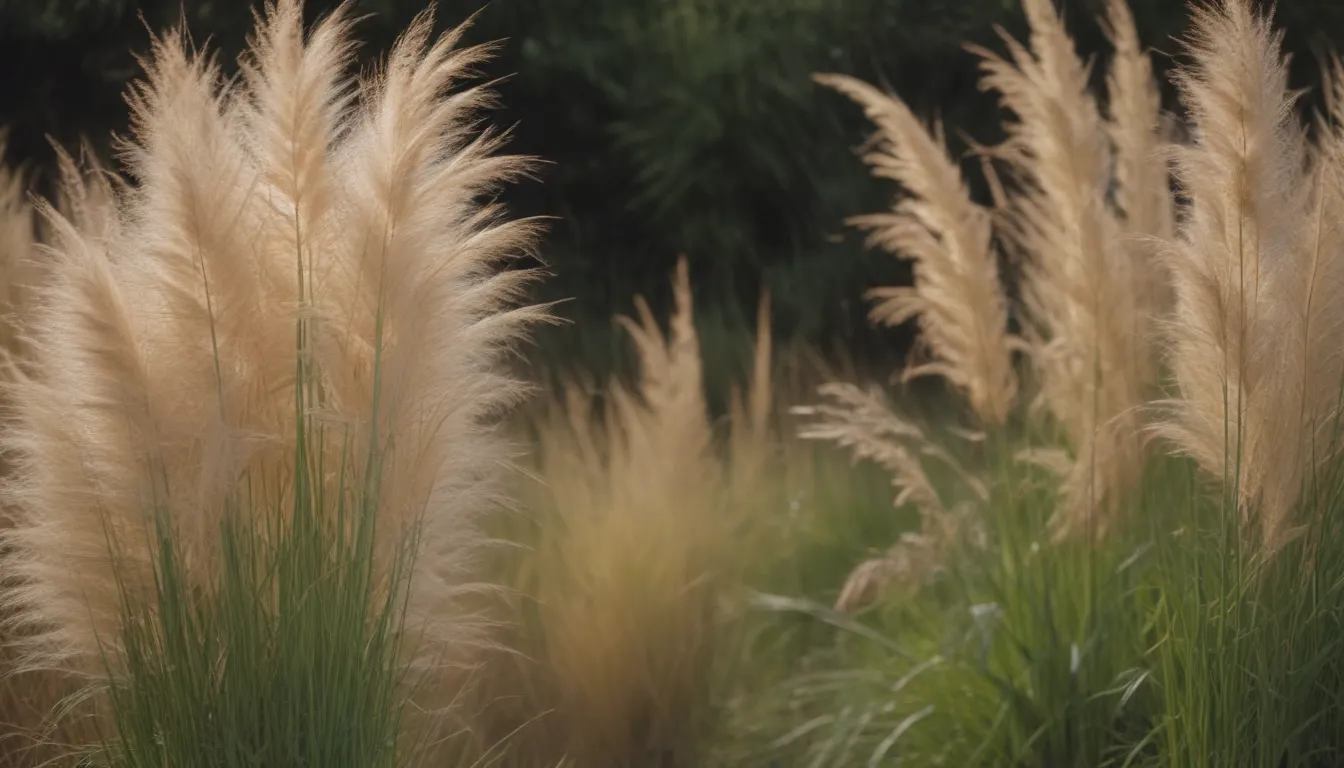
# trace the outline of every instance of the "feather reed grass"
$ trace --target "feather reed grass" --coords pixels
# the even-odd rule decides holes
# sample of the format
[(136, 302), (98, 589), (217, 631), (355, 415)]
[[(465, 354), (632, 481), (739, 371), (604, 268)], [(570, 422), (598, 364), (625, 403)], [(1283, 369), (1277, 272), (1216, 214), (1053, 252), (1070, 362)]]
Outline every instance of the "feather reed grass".
[[(643, 300), (638, 303), (639, 320), (621, 318), (638, 351), (642, 373), (638, 395), (615, 386), (611, 391), (610, 429), (597, 475), (581, 466), (565, 469), (548, 462), (546, 475), (560, 498), (586, 500), (566, 511), (562, 548), (546, 553), (558, 560), (544, 566), (540, 597), (549, 663), (557, 679), (560, 709), (567, 715), (574, 744), (569, 752), (583, 764), (637, 765), (661, 763), (661, 755), (682, 752), (710, 723), (701, 720), (704, 671), (714, 658), (719, 570), (731, 560), (723, 515), (713, 494), (720, 481), (703, 394), (703, 376), (693, 320), (689, 279), (685, 261), (679, 264), (674, 289), (676, 306), (667, 340)], [(599, 481), (575, 492), (557, 486), (564, 475)], [(554, 444), (547, 458), (556, 462)]]
[[(1174, 277), (1176, 306), (1167, 348), (1178, 395), (1158, 404), (1164, 416), (1156, 429), (1221, 487), (1222, 495), (1184, 525), (1197, 535), (1164, 546), (1161, 603), (1154, 614), (1161, 647), (1153, 659), (1165, 710), (1157, 736), (1170, 762), (1191, 765), (1301, 765), (1338, 762), (1344, 750), (1338, 735), (1344, 721), (1338, 694), (1341, 624), (1341, 530), (1340, 393), (1344, 383), (1339, 344), (1344, 300), (1341, 268), (1339, 111), (1333, 102), (1314, 144), (1294, 114), (1298, 93), (1290, 89), (1281, 33), (1273, 30), (1271, 11), (1257, 12), (1244, 0), (1225, 0), (1198, 6), (1186, 45), (1191, 60), (1174, 77), (1191, 119), (1191, 144), (1178, 150), (1175, 168), (1191, 206), (1181, 233), (1164, 251)], [(1328, 85), (1338, 89), (1339, 63), (1332, 60)]]
[[(903, 381), (926, 375), (940, 375), (965, 396), (980, 427), (994, 431), (1005, 427), (1019, 391), (1012, 355), (1025, 345), (1008, 330), (1008, 303), (1000, 279), (990, 212), (973, 201), (956, 163), (949, 157), (940, 133), (930, 133), (901, 100), (848, 76), (822, 75), (815, 79), (857, 101), (878, 127), (874, 149), (865, 156), (875, 175), (896, 180), (906, 193), (891, 212), (853, 217), (850, 223), (870, 231), (869, 242), (914, 262), (914, 286), (877, 288), (868, 294), (878, 301), (871, 314), (873, 321), (895, 326), (917, 317), (923, 341), (934, 359), (904, 371)], [(923, 458), (931, 454), (956, 467), (950, 456), (936, 447), (913, 423), (890, 410), (882, 397), (847, 385), (832, 384), (820, 389), (827, 404), (794, 408), (794, 413), (816, 419), (799, 433), (806, 439), (826, 439), (852, 450), (857, 459), (873, 459), (892, 473), (893, 483), (901, 489), (894, 504), (914, 503), (921, 513), (921, 532), (905, 534), (884, 556), (863, 562), (850, 576), (835, 603), (837, 610), (851, 611), (869, 602), (892, 584), (920, 585), (934, 573), (967, 528), (966, 507), (947, 508), (925, 473)]]

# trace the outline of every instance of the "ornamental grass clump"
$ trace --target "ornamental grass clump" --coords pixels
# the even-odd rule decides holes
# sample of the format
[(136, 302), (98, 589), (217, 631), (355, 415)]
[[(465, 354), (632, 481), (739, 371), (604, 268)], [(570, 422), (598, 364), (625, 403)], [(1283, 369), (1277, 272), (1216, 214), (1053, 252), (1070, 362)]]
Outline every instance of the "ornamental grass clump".
[(13, 469), (3, 493), (14, 526), (4, 533), (9, 584), (2, 595), (24, 669), (55, 668), (80, 676), (104, 717), (98, 748), (123, 765), (395, 765), (428, 739), (451, 704), (489, 627), (462, 602), (481, 540), (475, 518), (498, 499), (495, 480), (511, 455), (498, 419), (524, 393), (500, 359), (542, 310), (516, 307), (533, 273), (503, 268), (535, 240), (534, 222), (506, 219), (488, 195), (529, 167), (526, 159), (498, 154), (501, 134), (476, 128), (491, 94), (481, 87), (459, 88), (490, 50), (460, 47), (461, 27), (435, 39), (429, 11), (416, 18), (378, 70), (353, 80), (350, 6), (343, 6), (305, 32), (298, 0), (277, 0), (264, 8), (237, 80), (225, 80), (213, 58), (194, 49), (180, 29), (153, 40), (144, 80), (130, 90), (133, 130), (120, 148), (132, 185), (95, 185), (67, 177), (66, 199), (101, 201), (69, 215), (39, 205), (51, 237), (44, 250), (46, 276), (21, 330), (30, 355), (14, 364), (7, 395), (12, 411), (1, 439)]

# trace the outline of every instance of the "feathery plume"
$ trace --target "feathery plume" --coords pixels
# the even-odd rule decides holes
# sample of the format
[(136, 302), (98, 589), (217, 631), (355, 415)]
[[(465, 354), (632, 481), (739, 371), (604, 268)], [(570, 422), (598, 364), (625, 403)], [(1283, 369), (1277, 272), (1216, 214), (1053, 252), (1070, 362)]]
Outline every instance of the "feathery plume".
[(749, 494), (756, 491), (769, 457), (771, 442), (771, 419), (773, 403), (772, 342), (770, 311), (770, 296), (768, 290), (763, 292), (757, 308), (756, 334), (753, 349), (751, 377), (744, 397), (740, 388), (734, 386), (730, 394), (730, 459), (732, 470), (732, 480), (742, 493)]
[(925, 471), (924, 460), (931, 457), (948, 467), (979, 501), (987, 500), (988, 491), (982, 482), (965, 471), (952, 455), (929, 440), (918, 426), (892, 411), (879, 392), (867, 392), (851, 384), (829, 384), (819, 388), (823, 403), (793, 408), (792, 413), (814, 418), (798, 432), (803, 439), (826, 440), (849, 449), (857, 460), (873, 460), (891, 473), (892, 485), (899, 489), (894, 505), (914, 504), (921, 515), (921, 531), (904, 535), (884, 556), (859, 565), (848, 579), (837, 600), (836, 610), (848, 611), (856, 609), (887, 588), (898, 583), (913, 587), (923, 583), (942, 566), (951, 550), (967, 536), (974, 533), (975, 524), (964, 505), (947, 505)]
[[(20, 654), (14, 647), (9, 611), (0, 611), (0, 755), (0, 764), (37, 765), (56, 756), (43, 745), (49, 735), (43, 733), (43, 721), (65, 692), (58, 677), (46, 671), (32, 671), (21, 675), (16, 668)], [(31, 271), (34, 260), (34, 209), (28, 201), (25, 175), (0, 164), (0, 353), (6, 357), (6, 378), (10, 367), (23, 355), (19, 327), (22, 314), (30, 304)], [(7, 552), (0, 550), (0, 579), (8, 579)], [(0, 531), (10, 524), (8, 511), (0, 508)], [(0, 130), (0, 158), (5, 154), (5, 133)], [(0, 463), (0, 472), (8, 473), (7, 463)]]
[(942, 376), (965, 393), (981, 424), (990, 428), (1004, 424), (1018, 392), (1011, 354), (1019, 342), (1008, 334), (1008, 311), (992, 241), (990, 213), (973, 202), (956, 163), (949, 158), (943, 143), (928, 132), (904, 102), (852, 77), (824, 74), (815, 79), (857, 101), (878, 128), (878, 148), (864, 157), (876, 176), (896, 180), (908, 193), (891, 212), (853, 217), (851, 223), (871, 231), (868, 241), (914, 262), (914, 286), (874, 288), (868, 295), (881, 301), (872, 311), (873, 320), (894, 326), (917, 316), (925, 343), (937, 359), (904, 372), (905, 379), (931, 374)]
[(587, 765), (619, 765), (693, 743), (711, 695), (699, 674), (723, 649), (718, 636), (720, 600), (735, 585), (734, 570), (742, 556), (730, 547), (737, 520), (712, 446), (687, 262), (681, 258), (673, 279), (674, 309), (666, 336), (643, 298), (637, 299), (637, 318), (619, 318), (633, 340), (641, 369), (635, 391), (613, 384), (600, 432), (587, 407), (588, 396), (571, 389), (565, 421), (542, 430), (540, 469), (556, 519), (542, 530), (536, 565), (544, 649), (540, 653), (556, 692), (555, 712), (564, 719), (564, 755)]
[(1002, 103), (1017, 116), (1007, 125), (1009, 137), (997, 153), (1010, 164), (1019, 186), (1003, 222), (1008, 238), (1024, 257), (1023, 298), (1031, 324), (1027, 330), (1033, 343), (1032, 355), (1041, 383), (1038, 404), (1048, 408), (1067, 435), (1076, 461), (1064, 481), (1065, 502), (1055, 520), (1058, 532), (1079, 531), (1100, 535), (1119, 496), (1134, 483), (1143, 457), (1137, 440), (1138, 410), (1153, 376), (1145, 310), (1141, 303), (1145, 271), (1122, 244), (1123, 227), (1107, 203), (1111, 158), (1099, 109), (1088, 91), (1088, 75), (1051, 0), (1023, 0), (1030, 27), (1030, 50), (1003, 33), (1010, 54), (1007, 60), (982, 48), (973, 48), (982, 58), (982, 87), (999, 92)]
[[(639, 394), (644, 407), (641, 412), (629, 393), (617, 386), (612, 399), (628, 424), (640, 423), (640, 428), (631, 430), (635, 436), (647, 438), (655, 436), (661, 446), (661, 451), (648, 453), (632, 452), (630, 456), (655, 461), (662, 452), (683, 456), (705, 456), (710, 448), (711, 438), (703, 389), (703, 372), (698, 336), (695, 329), (688, 261), (682, 256), (677, 263), (673, 283), (674, 311), (671, 317), (669, 338), (665, 338), (646, 300), (636, 296), (636, 309), (640, 320), (620, 316), (617, 320), (628, 332), (635, 346), (640, 362)], [(645, 415), (640, 420), (633, 417), (638, 411)], [(670, 486), (667, 491), (675, 495), (675, 486)]]
[[(537, 229), (530, 221), (505, 221), (498, 206), (477, 200), (527, 169), (526, 159), (495, 154), (502, 137), (474, 132), (474, 117), (490, 96), (478, 87), (451, 93), (489, 50), (459, 47), (461, 28), (433, 41), (431, 13), (421, 14), (393, 48), (385, 68), (351, 91), (348, 5), (327, 16), (304, 37), (298, 0), (268, 3), (237, 83), (224, 84), (212, 59), (190, 51), (180, 31), (153, 40), (145, 80), (132, 91), (133, 134), (122, 150), (137, 185), (101, 199), (105, 215), (42, 211), (53, 230), (51, 273), (26, 332), (35, 354), (11, 388), (15, 414), (2, 442), (18, 468), (5, 493), (18, 524), (6, 536), (18, 585), (3, 596), (30, 634), (26, 661), (96, 673), (102, 651), (117, 655), (120, 583), (137, 599), (151, 589), (153, 519), (168, 520), (192, 586), (208, 589), (219, 569), (218, 532), (226, 517), (249, 514), (259, 532), (282, 530), (298, 502), (283, 490), (301, 481), (323, 485), (330, 500), (362, 488), (363, 504), (377, 516), (376, 567), (381, 580), (411, 533), (419, 547), (408, 581), (406, 628), (418, 668), (456, 663), (484, 627), (458, 604), (478, 538), (474, 516), (497, 498), (494, 482), (509, 453), (495, 422), (524, 392), (499, 362), (530, 323), (546, 316), (540, 308), (513, 309), (532, 273), (501, 268), (532, 244)], [(296, 435), (319, 433), (313, 466), (295, 466)]]
[(57, 192), (56, 209), (83, 231), (106, 233), (120, 224), (116, 218), (118, 210), (116, 197), (126, 194), (127, 187), (123, 178), (104, 167), (90, 145), (82, 143), (78, 160), (62, 147), (55, 146), (60, 180)]
[(1141, 46), (1128, 0), (1107, 0), (1104, 28), (1113, 49), (1107, 80), (1107, 127), (1114, 153), (1114, 192), (1116, 204), (1123, 217), (1124, 236), (1131, 252), (1130, 258), (1140, 272), (1140, 286), (1145, 293), (1140, 298), (1139, 310), (1153, 315), (1165, 312), (1169, 304), (1169, 279), (1153, 256), (1155, 242), (1170, 238), (1173, 233), (1175, 215), (1168, 163), (1170, 146), (1165, 137), (1160, 96), (1149, 57)]
[(1167, 256), (1174, 279), (1177, 311), (1169, 329), (1169, 359), (1181, 396), (1164, 404), (1170, 415), (1157, 429), (1210, 473), (1223, 478), (1245, 521), (1257, 523), (1263, 553), (1271, 554), (1296, 533), (1292, 513), (1304, 482), (1330, 456), (1324, 430), (1331, 423), (1344, 370), (1337, 342), (1344, 330), (1344, 234), (1339, 225), (1342, 201), (1338, 165), (1328, 154), (1309, 172), (1305, 137), (1293, 114), (1295, 96), (1288, 88), (1287, 60), (1280, 54), (1281, 34), (1272, 31), (1268, 17), (1254, 15), (1244, 0), (1228, 0), (1196, 8), (1188, 46), (1193, 61), (1175, 76), (1192, 118), (1193, 144), (1176, 152), (1178, 178), (1192, 201), (1183, 237), (1171, 243)]

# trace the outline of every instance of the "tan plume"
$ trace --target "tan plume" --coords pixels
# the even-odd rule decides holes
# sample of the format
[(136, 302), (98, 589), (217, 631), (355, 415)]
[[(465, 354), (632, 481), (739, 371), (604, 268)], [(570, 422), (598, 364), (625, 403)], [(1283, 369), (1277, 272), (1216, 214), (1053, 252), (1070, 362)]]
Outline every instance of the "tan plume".
[(816, 79), (856, 100), (878, 127), (877, 147), (864, 157), (876, 176), (897, 180), (907, 193), (890, 212), (854, 217), (851, 222), (872, 232), (868, 241), (914, 262), (914, 286), (874, 288), (869, 295), (879, 301), (872, 313), (873, 319), (892, 326), (918, 317), (923, 338), (936, 360), (905, 371), (906, 378), (932, 374), (941, 376), (965, 393), (982, 426), (1000, 426), (1006, 421), (1018, 390), (1011, 357), (1018, 340), (1009, 335), (1007, 302), (1000, 281), (989, 212), (973, 202), (956, 163), (949, 157), (943, 143), (928, 132), (904, 102), (854, 78), (827, 74)]

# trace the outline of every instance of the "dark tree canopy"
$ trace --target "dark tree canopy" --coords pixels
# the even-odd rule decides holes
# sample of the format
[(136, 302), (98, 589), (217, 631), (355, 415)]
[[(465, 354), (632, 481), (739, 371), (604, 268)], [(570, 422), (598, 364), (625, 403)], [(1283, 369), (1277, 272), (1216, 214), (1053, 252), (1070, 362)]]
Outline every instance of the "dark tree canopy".
[[(471, 41), (503, 40), (489, 75), (503, 77), (500, 123), (516, 126), (512, 149), (546, 159), (540, 181), (509, 192), (523, 212), (555, 216), (545, 253), (556, 274), (549, 291), (578, 299), (566, 311), (581, 317), (604, 317), (626, 309), (633, 292), (662, 295), (666, 276), (679, 252), (691, 257), (699, 293), (731, 323), (746, 317), (764, 281), (772, 288), (780, 334), (814, 340), (874, 341), (863, 321), (862, 290), (878, 281), (902, 280), (903, 268), (886, 254), (868, 252), (843, 219), (887, 205), (892, 190), (870, 179), (853, 151), (868, 129), (855, 107), (810, 82), (814, 71), (841, 71), (882, 83), (907, 99), (919, 113), (946, 124), (955, 149), (964, 149), (962, 134), (984, 143), (996, 139), (1000, 114), (977, 86), (977, 64), (964, 42), (998, 46), (996, 24), (1019, 36), (1024, 27), (1017, 0), (497, 0), (443, 0), (436, 11), (442, 25), (458, 24), (477, 12)], [(71, 147), (84, 137), (106, 150), (111, 133), (127, 125), (122, 90), (139, 73), (135, 53), (145, 51), (150, 34), (184, 16), (197, 44), (209, 44), (231, 66), (251, 25), (249, 2), (231, 0), (0, 0), (0, 125), (9, 126), (9, 159), (39, 170), (52, 159), (46, 136)], [(1317, 82), (1320, 57), (1344, 29), (1344, 4), (1335, 0), (1279, 0), (1277, 16), (1287, 35), (1298, 86)], [(1186, 18), (1186, 5), (1178, 0), (1132, 0), (1142, 39), (1155, 49), (1158, 68), (1168, 69)], [(357, 0), (365, 56), (378, 56), (424, 3), (417, 0)], [(1105, 0), (1064, 0), (1065, 13), (1082, 51), (1104, 64), (1105, 48), (1096, 20)], [(311, 0), (308, 14), (323, 14), (333, 3)]]

